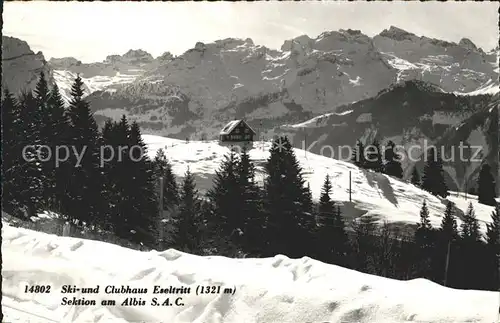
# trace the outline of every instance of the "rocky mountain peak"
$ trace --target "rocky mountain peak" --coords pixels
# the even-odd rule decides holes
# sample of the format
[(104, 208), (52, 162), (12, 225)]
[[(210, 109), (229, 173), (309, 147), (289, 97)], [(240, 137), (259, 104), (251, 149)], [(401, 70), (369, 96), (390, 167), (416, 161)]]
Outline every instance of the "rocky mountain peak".
[(14, 37), (2, 36), (2, 68), (3, 72), (2, 79), (2, 88), (8, 88), (11, 92), (16, 93), (22, 90), (29, 89), (33, 89), (38, 79), (40, 72), (44, 72), (49, 84), (54, 83), (52, 72), (45, 59), (42, 52), (33, 53), (27, 42)]
[(34, 52), (30, 48), (27, 42), (17, 38), (13, 37), (6, 36), (2, 36), (2, 60), (7, 60), (17, 56), (24, 55), (34, 55)]
[(462, 38), (459, 43), (458, 45), (467, 49), (473, 50), (477, 50), (477, 47), (470, 39), (466, 38)]
[(215, 43), (216, 47), (222, 49), (230, 50), (240, 46), (254, 46), (254, 41), (250, 38), (245, 39), (245, 40), (237, 38), (225, 38), (227, 39), (220, 40), (216, 40)]
[(147, 52), (141, 49), (135, 49), (137, 50), (130, 49), (129, 51), (125, 53), (122, 57), (132, 59), (148, 59), (152, 60), (153, 58), (153, 56)]
[(390, 28), (388, 29), (383, 30), (379, 35), (383, 37), (386, 37), (395, 40), (400, 41), (407, 40), (411, 40), (417, 36), (414, 34), (400, 28), (394, 26), (390, 26)]
[(165, 52), (157, 58), (158, 60), (163, 61), (168, 61), (174, 59), (173, 53), (172, 55), (169, 51)]
[(292, 51), (294, 50), (302, 52), (302, 51), (306, 51), (311, 49), (314, 41), (308, 36), (306, 35), (302, 35), (289, 40), (285, 41), (281, 47), (282, 52), (283, 51)]
[(79, 66), (83, 63), (81, 61), (76, 59), (72, 57), (65, 57), (61, 58), (51, 58), (48, 62), (53, 68), (58, 69), (67, 69), (73, 66)]

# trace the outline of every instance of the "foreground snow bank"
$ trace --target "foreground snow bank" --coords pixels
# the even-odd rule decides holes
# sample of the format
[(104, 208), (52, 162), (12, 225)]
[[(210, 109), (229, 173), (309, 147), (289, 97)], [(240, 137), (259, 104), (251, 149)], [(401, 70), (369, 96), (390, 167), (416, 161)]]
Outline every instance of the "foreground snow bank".
[[(2, 247), (3, 263), (2, 274), (3, 292), (2, 307), (6, 322), (138, 322), (199, 323), (226, 322), (243, 323), (248, 322), (291, 323), (320, 322), (480, 322), (491, 323), (495, 321), (498, 304), (498, 293), (449, 289), (422, 279), (404, 282), (369, 275), (305, 258), (294, 260), (280, 255), (273, 258), (259, 259), (232, 259), (221, 257), (200, 257), (172, 250), (161, 252), (140, 252), (96, 241), (60, 237), (5, 225), (2, 229), (3, 242)], [(147, 289), (147, 294), (105, 294), (105, 288), (110, 285)], [(79, 288), (100, 286), (98, 294), (61, 294), (62, 285), (74, 285)], [(172, 286), (190, 290), (190, 294), (152, 294), (155, 284), (165, 288)], [(61, 305), (62, 298), (74, 299), (96, 300), (96, 306), (81, 306)], [(51, 292), (42, 294), (25, 293), (25, 285), (51, 285)], [(196, 295), (197, 286), (221, 286), (221, 293)], [(121, 306), (122, 302), (129, 296), (147, 304), (140, 306)], [(153, 296), (163, 303), (168, 297), (172, 306), (150, 306)], [(116, 306), (100, 306), (102, 299), (115, 299)]]

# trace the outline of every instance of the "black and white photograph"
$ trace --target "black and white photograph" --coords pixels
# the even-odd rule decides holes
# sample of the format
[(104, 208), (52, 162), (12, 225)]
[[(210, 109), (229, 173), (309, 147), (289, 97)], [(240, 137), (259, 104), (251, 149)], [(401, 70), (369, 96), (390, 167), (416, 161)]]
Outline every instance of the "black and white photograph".
[(2, 277), (1, 322), (12, 323), (404, 323), (500, 323), (500, 133), (499, 2), (445, 1), (210, 1), (111, 1), (107, 2), (10, 1), (2, 3), (2, 38), (1, 91)]

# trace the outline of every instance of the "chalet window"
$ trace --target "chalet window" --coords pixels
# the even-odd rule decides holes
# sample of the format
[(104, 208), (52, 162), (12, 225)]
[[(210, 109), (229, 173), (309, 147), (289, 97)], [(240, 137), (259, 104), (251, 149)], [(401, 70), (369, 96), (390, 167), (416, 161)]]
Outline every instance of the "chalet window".
[(247, 128), (245, 128), (245, 133), (249, 133), (249, 129)]
[(234, 132), (237, 134), (240, 133), (240, 129), (238, 128), (236, 128)]
[(250, 135), (245, 135), (245, 139), (250, 139)]

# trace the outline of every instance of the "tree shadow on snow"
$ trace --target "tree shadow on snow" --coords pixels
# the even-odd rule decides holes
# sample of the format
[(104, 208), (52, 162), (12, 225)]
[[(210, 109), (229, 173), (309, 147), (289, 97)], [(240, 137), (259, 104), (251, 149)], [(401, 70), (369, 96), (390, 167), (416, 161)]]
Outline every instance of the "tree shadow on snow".
[(378, 192), (379, 196), (386, 199), (397, 207), (398, 207), (398, 202), (395, 194), (391, 184), (389, 178), (381, 174), (365, 170), (362, 170), (367, 180), (368, 184), (372, 187)]

